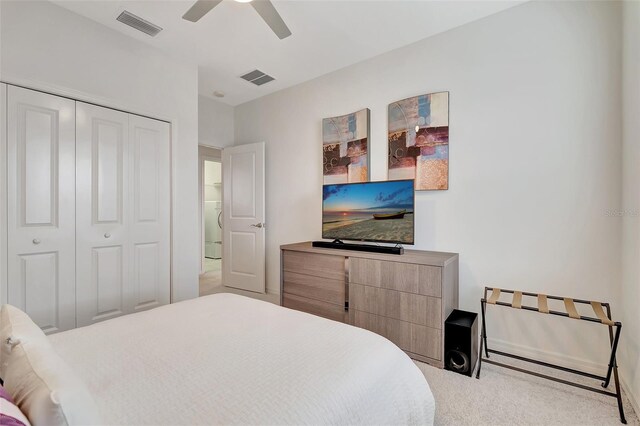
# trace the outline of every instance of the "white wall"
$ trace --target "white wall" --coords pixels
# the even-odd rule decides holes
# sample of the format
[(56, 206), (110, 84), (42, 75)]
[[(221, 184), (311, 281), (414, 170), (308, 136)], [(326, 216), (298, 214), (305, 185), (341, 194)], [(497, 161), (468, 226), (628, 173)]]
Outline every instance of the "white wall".
[(620, 215), (623, 225), (623, 279), (622, 283), (623, 305), (623, 343), (620, 363), (628, 392), (632, 394), (635, 402), (636, 411), (640, 414), (640, 244), (640, 122), (638, 118), (640, 114), (640, 3), (633, 1), (625, 1), (623, 8), (624, 19), (623, 24), (623, 136), (623, 205)]
[(0, 79), (69, 95), (81, 99), (89, 99), (101, 104), (172, 121), (173, 237), (173, 259), (172, 263), (173, 285), (172, 296), (174, 301), (198, 296), (198, 264), (199, 260), (197, 159), (198, 155), (198, 75), (197, 66), (172, 59), (159, 51), (87, 19), (47, 2), (13, 2), (1, 1), (0, 44)]
[[(482, 286), (489, 285), (613, 302), (614, 313), (620, 311), (621, 223), (605, 213), (621, 204), (621, 54), (621, 6), (613, 2), (531, 2), (271, 95), (236, 107), (235, 130), (237, 144), (267, 140), (267, 288), (272, 294), (279, 291), (279, 244), (318, 239), (321, 235), (321, 118), (344, 114), (364, 108), (371, 108), (371, 176), (374, 181), (386, 179), (386, 129), (387, 105), (393, 101), (419, 94), (450, 90), (450, 190), (416, 193), (416, 249), (460, 252), (460, 307), (478, 312)], [(558, 351), (569, 355), (573, 364), (591, 368), (590, 360), (606, 364), (608, 339), (605, 328), (558, 318), (496, 308), (489, 315), (489, 333), (498, 339), (511, 341), (524, 353), (540, 347), (538, 355), (552, 360)]]
[(234, 108), (210, 98), (203, 96), (199, 96), (198, 101), (198, 113), (199, 119), (198, 123), (199, 135), (199, 144), (208, 146), (222, 148), (233, 145), (234, 141)]

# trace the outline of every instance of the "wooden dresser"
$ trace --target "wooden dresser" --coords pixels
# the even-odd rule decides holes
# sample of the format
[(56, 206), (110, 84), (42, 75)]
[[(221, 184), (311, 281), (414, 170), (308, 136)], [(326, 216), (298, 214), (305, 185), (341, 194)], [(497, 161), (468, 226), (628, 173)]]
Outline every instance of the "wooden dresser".
[(397, 345), (413, 358), (442, 368), (444, 355), (444, 321), (453, 309), (458, 308), (458, 254), (409, 250), (402, 255), (393, 255), (311, 247), (311, 242), (281, 245), (281, 304), (286, 307), (310, 313), (370, 330), (386, 337)]

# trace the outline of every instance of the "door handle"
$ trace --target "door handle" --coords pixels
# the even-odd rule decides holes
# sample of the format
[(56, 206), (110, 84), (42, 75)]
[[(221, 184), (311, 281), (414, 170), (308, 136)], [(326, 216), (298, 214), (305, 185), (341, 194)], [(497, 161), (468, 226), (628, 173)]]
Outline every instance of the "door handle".
[(107, 233), (104, 234), (104, 237), (108, 239), (109, 238), (111, 237), (111, 234), (107, 232)]
[(259, 223), (255, 224), (252, 224), (249, 226), (257, 228), (262, 228), (266, 225), (263, 223)]

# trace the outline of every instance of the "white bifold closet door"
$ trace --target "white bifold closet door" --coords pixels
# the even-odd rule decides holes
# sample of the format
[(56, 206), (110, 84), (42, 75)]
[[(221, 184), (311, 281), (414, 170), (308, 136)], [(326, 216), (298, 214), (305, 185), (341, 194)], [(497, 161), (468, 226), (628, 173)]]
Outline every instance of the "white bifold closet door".
[(7, 85), (0, 82), (0, 243), (0, 305), (7, 302), (7, 229), (6, 231), (7, 222), (6, 213), (7, 199), (6, 164), (7, 166), (6, 155), (7, 155), (6, 144), (7, 126), (6, 128)]
[(128, 232), (130, 219), (125, 214), (129, 209), (128, 114), (113, 110), (77, 102), (76, 119), (76, 169), (77, 179), (76, 194), (77, 240), (76, 266), (77, 288), (77, 326), (87, 325), (97, 321), (114, 317), (133, 310), (128, 305), (133, 296), (130, 279)]
[(168, 123), (88, 104), (77, 102), (76, 158), (77, 188), (76, 197), (77, 239), (76, 258), (77, 300), (77, 321), (80, 326), (169, 303), (170, 293), (170, 174), (170, 132)]
[(8, 281), (7, 302), (27, 312), (31, 318), (47, 333), (75, 328), (75, 282), (75, 101), (9, 85), (7, 92), (7, 231), (8, 235), (7, 258)]

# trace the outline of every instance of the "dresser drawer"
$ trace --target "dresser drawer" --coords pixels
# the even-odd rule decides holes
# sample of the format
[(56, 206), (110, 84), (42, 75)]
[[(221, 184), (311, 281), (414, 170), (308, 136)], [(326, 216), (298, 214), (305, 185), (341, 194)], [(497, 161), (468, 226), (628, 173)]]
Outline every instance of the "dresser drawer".
[(361, 284), (435, 297), (441, 297), (442, 293), (442, 267), (424, 265), (359, 258), (350, 258), (350, 276), (349, 278), (351, 283)]
[(402, 349), (409, 352), (436, 360), (441, 360), (442, 340), (441, 330), (384, 317), (352, 309), (349, 314), (351, 324), (357, 327), (363, 328), (384, 336)]
[(352, 283), (349, 287), (349, 308), (361, 311), (437, 329), (442, 329), (442, 299), (433, 297), (368, 286)]
[(289, 308), (305, 312), (323, 317), (329, 319), (341, 322), (346, 322), (346, 312), (343, 305), (341, 306), (295, 295), (284, 293), (283, 296), (283, 306)]
[(321, 254), (290, 251), (285, 250), (282, 254), (283, 258), (283, 270), (293, 272), (320, 277), (344, 281), (345, 277), (345, 258), (342, 256), (337, 256)]
[(344, 307), (346, 299), (345, 280), (335, 280), (284, 270), (283, 290), (286, 293), (314, 299), (338, 305)]

